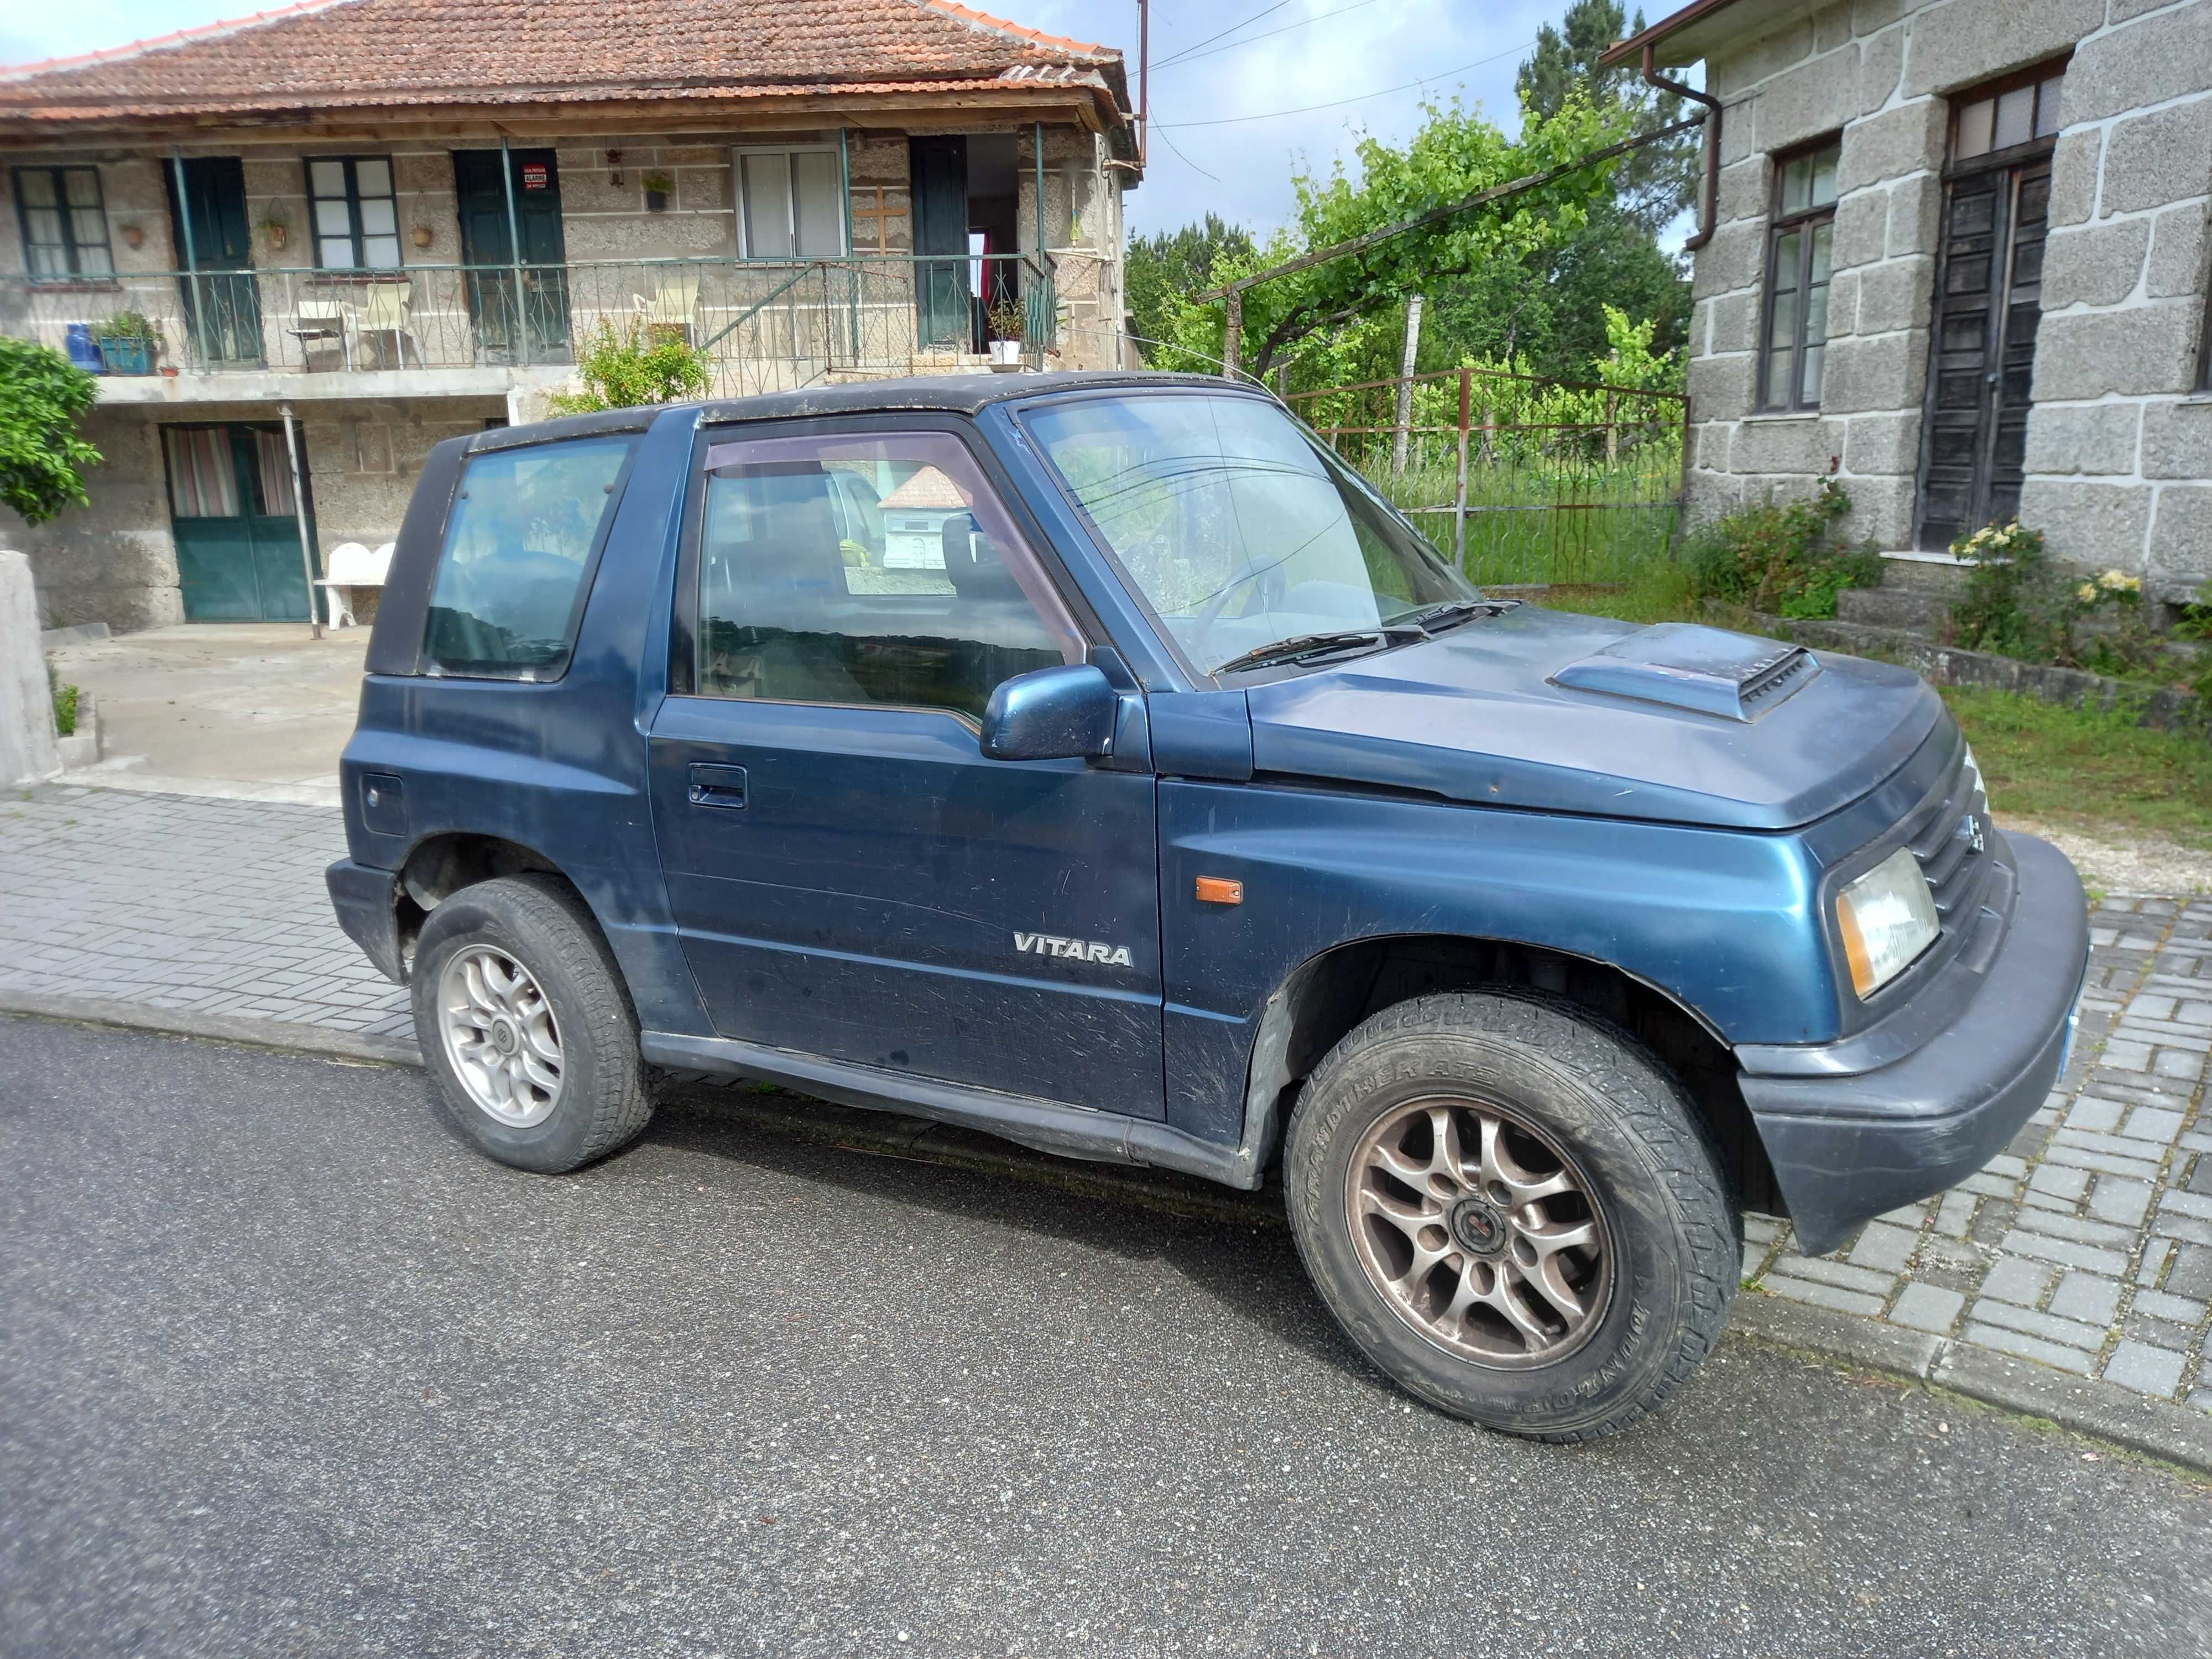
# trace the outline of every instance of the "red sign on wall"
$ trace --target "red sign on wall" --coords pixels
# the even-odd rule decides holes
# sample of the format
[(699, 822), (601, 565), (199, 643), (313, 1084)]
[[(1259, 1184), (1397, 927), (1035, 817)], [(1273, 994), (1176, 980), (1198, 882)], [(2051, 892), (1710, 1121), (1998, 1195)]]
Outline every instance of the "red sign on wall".
[(524, 162), (520, 169), (522, 186), (526, 191), (546, 190), (549, 185), (549, 166), (544, 163)]

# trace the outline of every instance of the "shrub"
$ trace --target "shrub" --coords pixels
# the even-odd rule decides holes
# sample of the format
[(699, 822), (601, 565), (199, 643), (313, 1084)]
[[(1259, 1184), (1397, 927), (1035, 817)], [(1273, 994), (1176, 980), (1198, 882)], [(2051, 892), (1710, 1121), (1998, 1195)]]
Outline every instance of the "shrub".
[(578, 356), (579, 391), (556, 392), (548, 400), (556, 414), (568, 415), (676, 401), (704, 395), (711, 380), (707, 356), (672, 329), (648, 329), (634, 323), (618, 335), (611, 323), (604, 322)]
[(77, 686), (62, 683), (53, 665), (48, 662), (47, 672), (58, 736), (64, 738), (73, 736), (76, 731), (81, 691)]
[(1738, 509), (1692, 531), (1684, 544), (1682, 561), (1698, 597), (1721, 599), (1756, 611), (1802, 620), (1833, 617), (1838, 593), (1845, 588), (1878, 585), (1882, 572), (1879, 556), (1870, 542), (1856, 548), (1837, 548), (1827, 540), (1834, 524), (1851, 510), (1848, 493), (1832, 479), (1824, 479), (1814, 495), (1778, 504), (1771, 498)]
[(91, 325), (90, 333), (94, 341), (143, 342), (150, 344), (157, 343), (161, 337), (159, 328), (145, 313), (131, 310), (118, 310)]
[(82, 473), (103, 459), (99, 452), (78, 430), (77, 422), (93, 406), (98, 396), (98, 380), (56, 350), (29, 342), (0, 335), (0, 501), (33, 526), (48, 522), (65, 507), (87, 502)]
[(1972, 564), (1965, 596), (1951, 608), (1948, 630), (1951, 641), (1968, 648), (2118, 676), (2154, 672), (2165, 653), (2142, 597), (2141, 580), (2114, 568), (2085, 580), (2050, 560), (2042, 532), (2014, 520), (2003, 526), (1991, 524), (1953, 542), (1951, 552)]

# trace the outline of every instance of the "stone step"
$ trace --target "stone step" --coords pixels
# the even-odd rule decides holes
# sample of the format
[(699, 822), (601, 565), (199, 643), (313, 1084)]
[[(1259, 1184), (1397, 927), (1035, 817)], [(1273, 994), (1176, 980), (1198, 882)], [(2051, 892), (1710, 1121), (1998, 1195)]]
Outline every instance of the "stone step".
[(1945, 594), (1913, 589), (1885, 587), (1847, 589), (1838, 594), (1838, 617), (1841, 620), (1865, 625), (1897, 629), (1933, 635), (1941, 627), (1948, 613), (1950, 600)]
[(1932, 556), (1885, 553), (1882, 585), (1884, 590), (1932, 592), (1954, 598), (1964, 592), (1972, 566), (1951, 561), (1947, 556)]

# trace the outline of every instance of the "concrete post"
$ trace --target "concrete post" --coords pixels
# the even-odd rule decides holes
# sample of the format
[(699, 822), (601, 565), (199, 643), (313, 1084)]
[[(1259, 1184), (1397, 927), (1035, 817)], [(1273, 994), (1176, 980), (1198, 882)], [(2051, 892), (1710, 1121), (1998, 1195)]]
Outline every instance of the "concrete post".
[(18, 787), (53, 777), (62, 769), (43, 651), (33, 581), (27, 556), (20, 552), (0, 550), (0, 784)]

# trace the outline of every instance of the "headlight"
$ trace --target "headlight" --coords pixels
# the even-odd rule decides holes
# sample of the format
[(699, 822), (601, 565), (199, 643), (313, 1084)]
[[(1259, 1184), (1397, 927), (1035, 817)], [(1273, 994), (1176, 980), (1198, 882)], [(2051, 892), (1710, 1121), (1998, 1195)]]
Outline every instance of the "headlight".
[(1901, 973), (1939, 936), (1940, 921), (1924, 876), (1910, 848), (1900, 848), (1873, 869), (1845, 885), (1836, 897), (1837, 921), (1856, 994), (1863, 1000)]

